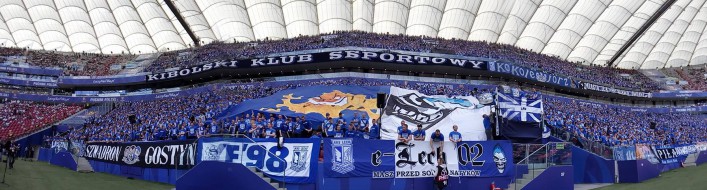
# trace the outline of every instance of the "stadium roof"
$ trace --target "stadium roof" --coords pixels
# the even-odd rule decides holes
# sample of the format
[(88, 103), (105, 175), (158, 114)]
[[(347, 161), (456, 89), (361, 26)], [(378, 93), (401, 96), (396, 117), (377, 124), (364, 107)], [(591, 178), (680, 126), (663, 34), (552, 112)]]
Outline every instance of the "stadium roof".
[[(520, 47), (574, 61), (604, 65), (636, 34), (638, 38), (616, 59), (615, 65), (622, 68), (649, 68), (694, 65), (707, 63), (707, 35), (701, 35), (706, 32), (707, 14), (707, 0), (677, 0), (664, 12), (658, 10), (670, 0), (304, 0), (171, 0), (195, 36), (205, 43), (213, 41), (248, 41), (267, 38), (276, 39), (331, 32), (337, 30), (358, 30), (383, 33), (417, 35), (487, 41), (515, 45)], [(124, 52), (139, 53), (181, 49), (191, 46), (192, 40), (173, 12), (163, 0), (1, 0), (0, 5), (0, 42), (6, 47), (28, 47), (32, 49), (103, 53), (107, 54)], [(649, 22), (652, 15), (660, 15), (655, 22)], [(639, 30), (645, 24), (650, 27), (645, 30)]]

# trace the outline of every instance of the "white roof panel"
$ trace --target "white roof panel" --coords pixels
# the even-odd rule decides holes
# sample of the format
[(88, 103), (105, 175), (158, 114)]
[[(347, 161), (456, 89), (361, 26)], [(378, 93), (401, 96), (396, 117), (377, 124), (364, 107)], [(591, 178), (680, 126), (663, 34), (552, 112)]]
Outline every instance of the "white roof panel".
[[(170, 0), (201, 44), (217, 41), (249, 41), (265, 39), (279, 39), (352, 30), (371, 32), (473, 40), (515, 45), (519, 47), (569, 60), (590, 64), (605, 65), (667, 0), (426, 0)], [(0, 5), (0, 46), (65, 51), (103, 53), (147, 53), (188, 48), (194, 45), (186, 30), (164, 0), (1, 0)], [(678, 0), (633, 43), (616, 61), (616, 66), (623, 68), (648, 68), (675, 67), (707, 63), (707, 35), (703, 35), (707, 28), (707, 0)]]

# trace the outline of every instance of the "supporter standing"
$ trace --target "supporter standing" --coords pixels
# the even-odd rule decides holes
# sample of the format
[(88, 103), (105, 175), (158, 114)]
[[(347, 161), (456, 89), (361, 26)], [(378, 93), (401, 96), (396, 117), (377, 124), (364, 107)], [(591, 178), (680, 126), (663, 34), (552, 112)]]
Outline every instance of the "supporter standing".
[(403, 125), (403, 127), (401, 131), (399, 133), (398, 140), (402, 142), (407, 143), (413, 140), (413, 136), (411, 131), (408, 129), (407, 125)]
[(462, 141), (462, 137), (461, 133), (458, 132), (458, 127), (457, 125), (453, 125), (453, 130), (449, 135), (449, 140), (454, 143), (457, 143)]
[(417, 126), (417, 130), (414, 132), (413, 133), (415, 142), (416, 141), (424, 141), (426, 137), (426, 134), (424, 129), (422, 129), (422, 124), (418, 124)]

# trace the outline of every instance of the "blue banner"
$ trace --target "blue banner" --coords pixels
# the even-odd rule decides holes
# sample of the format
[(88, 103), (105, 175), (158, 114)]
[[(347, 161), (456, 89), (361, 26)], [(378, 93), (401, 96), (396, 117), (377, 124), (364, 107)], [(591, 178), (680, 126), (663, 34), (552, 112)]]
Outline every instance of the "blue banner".
[(490, 71), (508, 74), (536, 81), (558, 85), (568, 87), (576, 87), (573, 83), (571, 79), (551, 74), (545, 72), (518, 66), (510, 63), (498, 62), (491, 62), (488, 67)]
[(365, 119), (365, 124), (371, 123), (370, 119), (379, 118), (380, 114), (376, 106), (376, 94), (379, 92), (389, 92), (388, 87), (381, 87), (377, 86), (371, 87), (347, 86), (310, 86), (293, 89), (283, 90), (270, 96), (247, 101), (237, 105), (224, 112), (226, 117), (256, 113), (272, 113), (289, 117), (301, 116), (304, 115), (313, 128), (317, 128), (325, 121), (327, 116), (338, 119), (340, 112), (343, 116), (346, 121), (358, 121), (357, 126)]
[(636, 160), (636, 150), (635, 146), (624, 146), (620, 147), (612, 147), (613, 151), (613, 156), (614, 160), (620, 161), (631, 160)]
[(317, 169), (321, 139), (301, 138), (286, 138), (281, 148), (278, 148), (277, 143), (275, 139), (253, 139), (255, 143), (245, 138), (201, 138), (198, 143), (198, 152), (196, 157), (197, 163), (203, 161), (217, 161), (243, 164), (247, 167), (256, 167), (274, 180), (290, 183), (315, 183), (317, 176)]
[(123, 85), (136, 83), (145, 82), (145, 77), (141, 75), (139, 76), (133, 76), (111, 77), (59, 77), (58, 84), (62, 86), (91, 86), (114, 85)]
[(338, 139), (324, 139), (324, 177), (361, 177), (384, 178), (409, 178), (434, 177), (437, 173), (438, 159), (442, 158), (445, 162), (450, 176), (463, 177), (483, 177), (512, 176), (515, 168), (512, 157), (512, 144), (508, 141), (465, 141), (457, 143), (447, 142), (438, 142), (431, 145), (429, 141), (420, 141), (402, 142), (390, 140), (372, 140), (345, 138)]
[(652, 97), (657, 98), (706, 98), (707, 96), (707, 92), (684, 91), (677, 91), (675, 92), (666, 92), (652, 93)]
[(52, 88), (56, 88), (58, 87), (56, 82), (48, 81), (38, 81), (26, 80), (7, 78), (0, 78), (0, 84), (5, 84), (21, 86), (38, 87)]
[(219, 85), (210, 85), (212, 86), (207, 86), (195, 88), (187, 90), (154, 94), (108, 97), (98, 97), (92, 96), (90, 97), (72, 96), (42, 95), (36, 94), (8, 93), (0, 92), (0, 98), (5, 98), (41, 102), (66, 103), (87, 103), (110, 102), (118, 102), (149, 101), (177, 97), (187, 96), (211, 90), (213, 88), (221, 86)]
[(9, 72), (14, 73), (31, 74), (35, 75), (52, 76), (59, 76), (63, 74), (63, 70), (59, 69), (36, 68), (28, 67), (19, 67), (3, 65), (0, 65), (0, 72)]

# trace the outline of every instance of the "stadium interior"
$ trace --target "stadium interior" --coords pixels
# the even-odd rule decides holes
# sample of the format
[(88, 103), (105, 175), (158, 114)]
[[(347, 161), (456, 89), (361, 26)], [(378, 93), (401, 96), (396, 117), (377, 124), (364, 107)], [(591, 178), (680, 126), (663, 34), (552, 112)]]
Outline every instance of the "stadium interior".
[(1, 0), (0, 7), (0, 154), (2, 178), (0, 189), (275, 189), (279, 190), (440, 189), (666, 189), (707, 189), (704, 179), (689, 177), (667, 178), (679, 172), (705, 173), (707, 160), (707, 34), (707, 0), (347, 0)]

